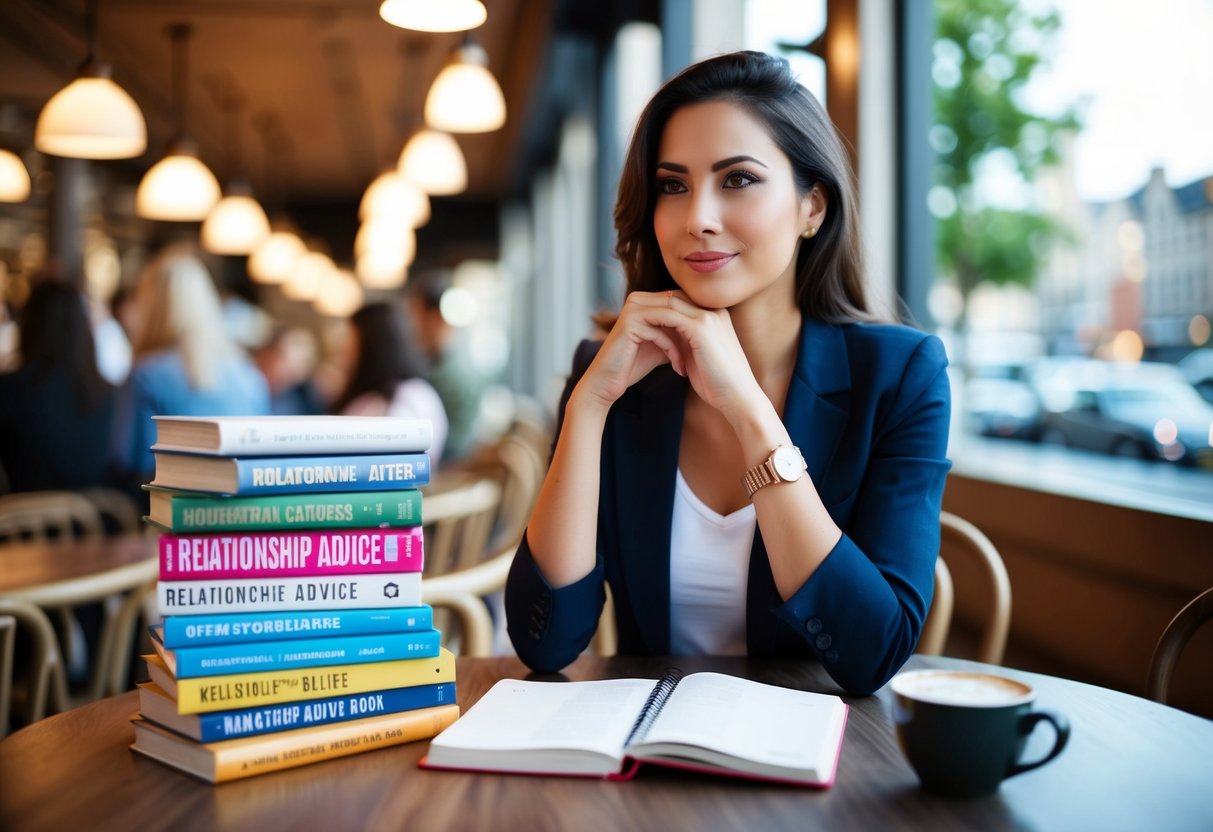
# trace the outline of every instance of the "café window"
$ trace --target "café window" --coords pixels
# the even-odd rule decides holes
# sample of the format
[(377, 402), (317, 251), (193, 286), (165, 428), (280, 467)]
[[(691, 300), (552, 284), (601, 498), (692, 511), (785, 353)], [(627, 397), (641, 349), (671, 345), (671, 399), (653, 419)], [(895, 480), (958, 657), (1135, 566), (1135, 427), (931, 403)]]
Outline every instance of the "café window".
[[(1162, 467), (1188, 468), (1206, 484), (1213, 475), (1213, 164), (1213, 112), (1203, 91), (1213, 76), (1213, 53), (1206, 45), (1213, 28), (1213, 6), (1201, 0), (1168, 0), (1150, 5), (1059, 0), (933, 0), (934, 30), (930, 59), (933, 102), (929, 142), (935, 165), (926, 205), (934, 224), (936, 270), (927, 305), (958, 367), (955, 431), (1075, 451), (1074, 462), (1115, 454), (1140, 457)], [(1056, 396), (1056, 389), (1098, 376), (1105, 389), (1084, 389), (1082, 396)]]

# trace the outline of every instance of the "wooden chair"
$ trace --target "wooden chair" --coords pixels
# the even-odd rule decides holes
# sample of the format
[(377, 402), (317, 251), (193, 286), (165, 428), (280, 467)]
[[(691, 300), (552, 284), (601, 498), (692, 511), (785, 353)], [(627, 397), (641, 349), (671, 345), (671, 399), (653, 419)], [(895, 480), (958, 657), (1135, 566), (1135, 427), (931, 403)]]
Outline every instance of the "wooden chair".
[(20, 540), (45, 541), (55, 539), (74, 539), (87, 536), (103, 536), (104, 524), (100, 511), (88, 498), (74, 492), (60, 491), (42, 491), (10, 494), (0, 498), (0, 542)]
[(1004, 655), (1009, 628), (1011, 611), (1011, 585), (1002, 558), (987, 537), (973, 524), (944, 510), (940, 515), (941, 533), (941, 553), (937, 561), (935, 578), (936, 596), (925, 622), (918, 652), (927, 655), (941, 655), (945, 646), (950, 628), (955, 599), (955, 593), (951, 572), (946, 563), (946, 558), (963, 555), (970, 569), (975, 568), (988, 588), (988, 610), (981, 628), (981, 637), (976, 659), (985, 663), (1000, 664)]
[[(25, 680), (19, 698), (24, 724), (31, 724), (50, 714), (66, 710), (69, 701), (65, 668), (54, 628), (44, 612), (37, 606), (18, 599), (0, 598), (0, 618), (14, 623), (5, 630), (4, 645), (0, 647), (0, 737), (4, 736), (11, 723), (11, 710), (15, 695), (14, 679), (17, 674)], [(14, 666), (14, 638), (17, 631), (23, 632), (29, 640), (29, 653), (25, 661), (23, 670)]]
[[(88, 588), (80, 595), (48, 609), (56, 616), (62, 635), (60, 654), (65, 676), (70, 669), (88, 670), (89, 680), (85, 696), (90, 701), (125, 690), (130, 657), (128, 648), (145, 599), (151, 594), (152, 586), (107, 585)], [(107, 516), (114, 531), (137, 531), (140, 526), (136, 507), (124, 493), (98, 487), (81, 492), (51, 491), (20, 493), (0, 497), (0, 543), (7, 541), (48, 542), (54, 540), (75, 540), (104, 536)], [(73, 613), (73, 606), (101, 603), (101, 624), (94, 656), (89, 657), (82, 626)]]
[[(0, 542), (25, 541), (41, 542), (103, 536), (105, 527), (101, 513), (91, 501), (77, 493), (65, 491), (39, 491), (17, 493), (0, 497)], [(63, 635), (63, 656), (69, 668), (82, 668), (87, 660), (83, 630), (68, 605), (54, 609)]]
[(488, 547), (492, 526), (502, 495), (501, 486), (490, 477), (472, 476), (466, 478), (460, 477), (453, 486), (433, 492), (425, 491), (422, 502), (422, 512), (424, 536), (425, 570), (427, 574), (438, 575), (473, 566), (481, 560)]
[(93, 504), (102, 518), (105, 531), (109, 533), (136, 533), (145, 531), (149, 528), (140, 522), (140, 511), (133, 498), (124, 492), (116, 489), (103, 487), (84, 488), (79, 493)]
[(12, 694), (17, 622), (14, 616), (0, 613), (0, 740), (10, 731), (10, 723)]
[[(439, 589), (444, 585), (440, 580), (448, 575), (461, 574), (482, 564), (490, 551), (489, 544), (502, 495), (501, 485), (491, 476), (465, 474), (455, 476), (455, 484), (433, 493), (427, 491), (423, 497), (422, 508), (425, 554), (425, 573), (422, 583), (424, 596), (426, 587), (438, 582)], [(437, 604), (434, 619), (436, 628), (443, 632), (445, 644), (452, 649), (468, 650), (468, 645), (460, 643), (459, 637), (478, 627), (478, 621), (470, 611), (469, 595), (458, 582), (458, 600)], [(459, 632), (451, 632), (452, 616), (465, 626)], [(484, 602), (477, 597), (474, 602), (482, 607), (485, 619), (492, 621)], [(469, 637), (478, 639), (480, 634), (477, 628)]]
[(1185, 646), (1198, 629), (1213, 618), (1213, 588), (1209, 588), (1186, 604), (1167, 626), (1159, 640), (1152, 655), (1148, 675), (1146, 695), (1152, 700), (1166, 704), (1170, 682), (1176, 665)]
[(435, 608), (436, 617), (439, 611), (449, 612), (459, 627), (453, 633), (442, 627), (445, 639), (461, 656), (492, 656), (495, 637), (494, 622), (489, 610), (488, 597), (503, 590), (517, 544), (516, 540), (495, 552), (482, 562), (470, 568), (422, 579), (422, 601)]

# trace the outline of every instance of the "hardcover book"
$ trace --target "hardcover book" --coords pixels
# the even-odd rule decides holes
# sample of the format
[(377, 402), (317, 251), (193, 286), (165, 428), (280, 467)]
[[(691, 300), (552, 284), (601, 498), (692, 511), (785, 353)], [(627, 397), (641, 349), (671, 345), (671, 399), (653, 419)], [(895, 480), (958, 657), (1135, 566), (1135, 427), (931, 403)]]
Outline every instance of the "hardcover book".
[(233, 456), (267, 456), (301, 454), (326, 454), (412, 452), (429, 451), (432, 441), (432, 425), (429, 419), (377, 417), (289, 415), (245, 417), (225, 416), (203, 417), (177, 416), (153, 416), (157, 432), (154, 450)]
[(421, 605), (421, 572), (396, 572), (312, 577), (170, 581), (159, 581), (156, 586), (160, 613), (165, 616), (250, 611), (322, 610), (349, 608), (409, 607)]
[(219, 783), (428, 738), (433, 736), (455, 721), (459, 714), (458, 705), (448, 705), (386, 714), (345, 722), (321, 725), (276, 733), (208, 743), (198, 743), (139, 717), (132, 718), (135, 737), (132, 750), (209, 782)]
[(163, 530), (178, 533), (304, 529), (396, 527), (420, 526), (422, 522), (422, 493), (415, 489), (388, 491), (288, 494), (253, 497), (242, 497), (181, 491), (144, 485), (149, 494), (150, 508), (146, 521)]
[(716, 774), (820, 787), (833, 784), (849, 708), (838, 696), (788, 689), (715, 673), (682, 674), (675, 669), (659, 680), (633, 679), (558, 683), (508, 680), (498, 682), (450, 728), (434, 739), (422, 766), (435, 768), (624, 779), (632, 778), (642, 763)]
[(394, 572), (421, 572), (423, 565), (423, 536), (421, 526), (404, 529), (374, 529), (179, 535), (167, 534), (159, 536), (160, 579), (168, 581), (284, 577), (305, 577)]
[(138, 683), (141, 716), (175, 732), (200, 742), (211, 742), (297, 729), (384, 714), (456, 703), (456, 688), (454, 683), (429, 684), (327, 698), (203, 714), (178, 714), (176, 701), (152, 682)]
[(185, 490), (241, 495), (416, 489), (429, 483), (430, 476), (429, 454), (421, 453), (357, 455), (267, 457), (216, 457), (156, 451), (155, 456), (155, 477), (151, 485)]
[(252, 612), (206, 615), (171, 616), (164, 619), (161, 628), (163, 645), (172, 648), (196, 645), (272, 641), (295, 638), (394, 632), (412, 632), (431, 629), (433, 625), (433, 609), (426, 605), (408, 607), (310, 611)]
[(387, 633), (203, 646), (170, 649), (164, 646), (157, 628), (151, 627), (152, 645), (169, 670), (178, 679), (238, 673), (432, 657), (439, 656), (441, 634), (436, 630), (407, 633)]
[(155, 653), (144, 656), (151, 681), (177, 702), (180, 714), (206, 713), (369, 692), (400, 687), (455, 682), (455, 659), (448, 649), (442, 648), (438, 657), (379, 662), (222, 675), (189, 679), (176, 679)]

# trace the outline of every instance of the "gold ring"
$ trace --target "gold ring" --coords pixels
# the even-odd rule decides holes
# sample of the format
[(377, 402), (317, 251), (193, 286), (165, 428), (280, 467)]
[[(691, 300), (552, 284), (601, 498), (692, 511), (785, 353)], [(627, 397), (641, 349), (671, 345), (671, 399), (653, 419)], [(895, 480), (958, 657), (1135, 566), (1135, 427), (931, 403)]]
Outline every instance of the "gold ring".
[(666, 290), (665, 293), (667, 297), (668, 307), (672, 309), (672, 302), (673, 290)]

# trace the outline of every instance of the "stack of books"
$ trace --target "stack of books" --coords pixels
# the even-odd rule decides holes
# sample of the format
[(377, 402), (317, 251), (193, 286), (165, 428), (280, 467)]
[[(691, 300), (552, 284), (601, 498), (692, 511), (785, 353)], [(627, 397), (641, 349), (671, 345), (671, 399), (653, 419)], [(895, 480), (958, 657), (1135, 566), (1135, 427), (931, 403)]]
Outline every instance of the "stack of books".
[(430, 422), (416, 419), (333, 417), (190, 418), (157, 416), (156, 475), (150, 486), (149, 523), (160, 530), (158, 600), (162, 623), (151, 630), (155, 653), (145, 657), (151, 681), (140, 684), (140, 714), (134, 717), (134, 750), (211, 782), (231, 780), (434, 736), (457, 718), (454, 656), (441, 645), (431, 609), (420, 602), (423, 555), (420, 488), (429, 482)]

